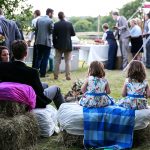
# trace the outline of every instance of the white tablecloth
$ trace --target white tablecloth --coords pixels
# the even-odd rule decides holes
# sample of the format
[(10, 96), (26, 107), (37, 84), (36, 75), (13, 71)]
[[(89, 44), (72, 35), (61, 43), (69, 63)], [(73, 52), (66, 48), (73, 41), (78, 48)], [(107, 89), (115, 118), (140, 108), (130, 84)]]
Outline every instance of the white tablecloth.
[(26, 63), (32, 63), (33, 55), (33, 47), (28, 47), (27, 52), (27, 56), (25, 60)]
[(107, 61), (108, 59), (108, 47), (110, 46), (106, 45), (91, 45), (89, 53), (88, 61), (88, 65), (93, 61), (97, 60), (98, 61)]
[(88, 61), (89, 53), (91, 45), (92, 44), (87, 44), (83, 45), (79, 45), (80, 49), (79, 50), (79, 59), (80, 61), (84, 61), (87, 62)]
[[(93, 61), (97, 60), (100, 61), (107, 61), (108, 59), (108, 47), (110, 46), (106, 45), (97, 45), (91, 44), (87, 44), (85, 45), (78, 45), (80, 46), (79, 55), (79, 60), (87, 62), (89, 64)], [(117, 57), (120, 56), (121, 56), (120, 49), (118, 45)]]

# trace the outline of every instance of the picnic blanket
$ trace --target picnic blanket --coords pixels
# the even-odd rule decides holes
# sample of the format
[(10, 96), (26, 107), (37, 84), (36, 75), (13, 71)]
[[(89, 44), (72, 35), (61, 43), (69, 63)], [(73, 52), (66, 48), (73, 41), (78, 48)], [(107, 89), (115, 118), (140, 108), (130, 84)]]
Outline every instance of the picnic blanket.
[(84, 144), (86, 148), (105, 148), (118, 149), (131, 148), (132, 146), (133, 137), (133, 133), (135, 118), (135, 111), (116, 106), (107, 106), (109, 107), (97, 108), (89, 108), (85, 107), (83, 108), (84, 124)]

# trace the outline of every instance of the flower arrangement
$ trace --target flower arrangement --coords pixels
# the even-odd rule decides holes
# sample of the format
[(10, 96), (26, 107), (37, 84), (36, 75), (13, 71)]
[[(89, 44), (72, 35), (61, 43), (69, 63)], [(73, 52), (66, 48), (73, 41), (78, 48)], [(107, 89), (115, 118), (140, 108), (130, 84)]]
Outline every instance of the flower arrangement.
[(4, 37), (1, 33), (0, 35), (0, 44), (5, 42), (5, 35)]

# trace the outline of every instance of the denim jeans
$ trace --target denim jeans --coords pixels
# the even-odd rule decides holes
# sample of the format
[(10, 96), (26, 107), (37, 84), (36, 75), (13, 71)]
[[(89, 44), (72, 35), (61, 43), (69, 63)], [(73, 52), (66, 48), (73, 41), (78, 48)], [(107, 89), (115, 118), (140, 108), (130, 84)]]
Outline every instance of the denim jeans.
[(37, 54), (36, 67), (34, 68), (39, 69), (40, 69), (40, 74), (41, 76), (45, 76), (46, 72), (46, 70), (49, 58), (51, 48), (47, 46), (38, 44), (37, 47)]

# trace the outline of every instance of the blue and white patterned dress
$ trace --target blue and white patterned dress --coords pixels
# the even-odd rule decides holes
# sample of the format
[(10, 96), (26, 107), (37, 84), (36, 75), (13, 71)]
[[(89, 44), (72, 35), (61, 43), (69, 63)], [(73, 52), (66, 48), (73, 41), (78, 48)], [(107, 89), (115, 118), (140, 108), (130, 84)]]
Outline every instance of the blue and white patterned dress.
[(101, 78), (90, 76), (89, 75), (88, 82), (87, 91), (85, 92), (79, 102), (79, 104), (85, 107), (102, 107), (106, 106), (111, 105), (114, 103), (111, 98), (107, 95), (105, 90), (106, 88), (106, 86), (108, 82), (105, 78)]
[(130, 80), (127, 78), (125, 82), (127, 83), (125, 83), (127, 91), (127, 96), (118, 101), (119, 106), (125, 107), (125, 108), (137, 110), (142, 109), (147, 109), (148, 107), (148, 103), (146, 98), (144, 97), (147, 85), (148, 85), (148, 83), (145, 79), (142, 83), (140, 83), (134, 80)]

